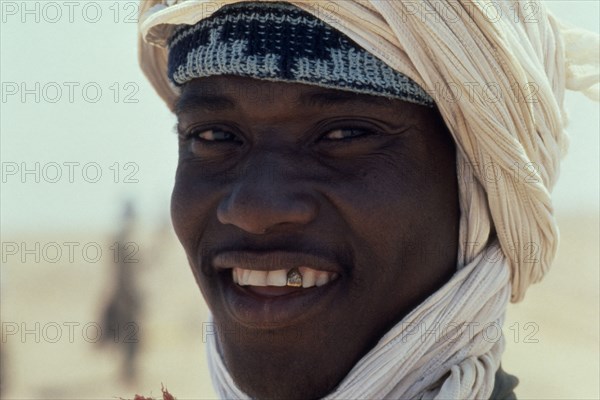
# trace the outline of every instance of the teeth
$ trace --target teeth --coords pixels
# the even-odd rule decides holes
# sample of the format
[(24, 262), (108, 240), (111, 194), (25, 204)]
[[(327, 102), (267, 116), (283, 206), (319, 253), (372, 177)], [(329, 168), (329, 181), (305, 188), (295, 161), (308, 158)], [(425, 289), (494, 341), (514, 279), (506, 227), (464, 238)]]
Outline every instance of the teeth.
[(315, 286), (316, 278), (316, 271), (312, 269), (304, 267), (300, 267), (299, 269), (301, 274), (302, 274), (302, 287), (306, 288), (309, 287)]
[(280, 286), (278, 287), (286, 286), (287, 282), (287, 270), (281, 269), (283, 270), (277, 270), (266, 272), (266, 271), (261, 273), (264, 273), (267, 277), (267, 286)]
[(329, 282), (329, 277), (327, 273), (325, 272), (317, 272), (316, 276), (316, 280), (315, 284), (319, 287), (324, 285)]
[(250, 272), (246, 281), (248, 285), (257, 286), (267, 286), (267, 274), (262, 271), (250, 271)]
[(287, 279), (286, 286), (293, 287), (302, 287), (302, 276), (298, 269), (299, 268), (292, 268), (287, 274)]
[(245, 284), (248, 285), (249, 278), (251, 271), (252, 270), (242, 270), (242, 274), (240, 278), (240, 282)]
[[(232, 278), (234, 282), (242, 286), (277, 286), (281, 287), (287, 285), (287, 276), (289, 271), (284, 269), (271, 271), (264, 271), (250, 270), (238, 268), (232, 268)], [(322, 286), (337, 278), (339, 274), (323, 271), (319, 271), (306, 267), (297, 268), (302, 276), (302, 287), (307, 288), (317, 286)]]

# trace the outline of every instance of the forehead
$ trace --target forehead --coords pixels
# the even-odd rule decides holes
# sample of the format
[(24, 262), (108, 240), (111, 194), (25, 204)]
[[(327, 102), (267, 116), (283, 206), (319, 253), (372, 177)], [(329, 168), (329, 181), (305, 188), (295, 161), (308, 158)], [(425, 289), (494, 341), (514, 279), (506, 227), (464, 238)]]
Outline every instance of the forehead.
[(278, 82), (235, 76), (213, 76), (193, 80), (184, 85), (175, 110), (176, 114), (201, 111), (214, 112), (252, 108), (267, 105), (273, 108), (316, 109), (327, 109), (342, 108), (346, 110), (362, 110), (369, 109), (383, 111), (403, 112), (410, 109), (416, 110), (425, 108), (404, 101), (334, 89), (299, 83)]

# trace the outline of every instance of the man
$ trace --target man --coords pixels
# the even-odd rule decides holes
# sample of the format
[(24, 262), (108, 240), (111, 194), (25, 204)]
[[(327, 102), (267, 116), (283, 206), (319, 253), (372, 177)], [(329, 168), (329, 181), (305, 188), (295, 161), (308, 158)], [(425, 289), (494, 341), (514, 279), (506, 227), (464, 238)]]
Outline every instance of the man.
[(122, 360), (119, 376), (124, 383), (131, 385), (136, 382), (138, 369), (137, 360), (139, 353), (139, 336), (137, 330), (138, 322), (141, 318), (142, 310), (142, 297), (139, 287), (139, 269), (134, 269), (138, 266), (137, 259), (131, 256), (131, 238), (135, 228), (136, 220), (135, 208), (133, 203), (129, 201), (124, 204), (124, 211), (122, 215), (121, 228), (115, 238), (116, 260), (112, 266), (111, 295), (105, 302), (100, 319), (102, 323), (102, 331), (107, 332), (98, 343), (102, 347), (112, 346), (118, 349)]
[(593, 82), (577, 79), (558, 24), (542, 7), (536, 25), (510, 18), (509, 8), (526, 4), (492, 3), (503, 17), (491, 22), (484, 4), (469, 2), (420, 2), (417, 7), (429, 6), (427, 15), (416, 13), (413, 2), (373, 1), (322, 2), (144, 2), (140, 19), (142, 68), (178, 119), (179, 162), (172, 200), (172, 220), (218, 331), (207, 346), (216, 391), (224, 398), (514, 398), (515, 379), (499, 368), (505, 341), (489, 331), (501, 328), (508, 300), (521, 301), (528, 285), (541, 279), (552, 261), (558, 243), (550, 196), (566, 141), (561, 112), (564, 86), (593, 92)]

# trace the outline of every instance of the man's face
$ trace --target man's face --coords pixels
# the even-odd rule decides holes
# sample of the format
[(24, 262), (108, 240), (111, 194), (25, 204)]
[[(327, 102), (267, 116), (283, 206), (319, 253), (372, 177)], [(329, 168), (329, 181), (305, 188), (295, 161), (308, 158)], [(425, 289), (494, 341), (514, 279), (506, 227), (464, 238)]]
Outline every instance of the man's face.
[[(220, 352), (232, 377), (243, 391), (256, 398), (317, 398), (328, 394), (372, 347), (385, 332), (449, 279), (456, 269), (459, 212), (454, 144), (437, 110), (399, 101), (300, 84), (278, 83), (238, 77), (220, 76), (193, 80), (184, 86), (178, 106), (179, 160), (172, 200), (172, 216), (175, 230), (185, 250), (194, 275), (214, 318)], [(305, 287), (284, 287), (287, 271), (299, 266)]]

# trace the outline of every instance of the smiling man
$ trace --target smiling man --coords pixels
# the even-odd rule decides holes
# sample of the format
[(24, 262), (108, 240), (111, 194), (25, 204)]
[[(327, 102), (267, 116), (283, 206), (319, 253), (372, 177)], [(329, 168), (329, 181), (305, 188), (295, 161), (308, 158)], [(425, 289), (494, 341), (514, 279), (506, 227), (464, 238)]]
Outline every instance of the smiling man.
[(438, 113), (434, 109), (415, 104), (299, 84), (264, 82), (257, 91), (256, 82), (250, 78), (219, 76), (193, 80), (184, 86), (177, 108), (180, 136), (180, 158), (173, 197), (173, 222), (218, 328), (223, 360), (241, 388), (258, 398), (317, 398), (329, 392), (386, 331), (450, 278), (455, 271), (459, 214), (454, 145)]
[[(504, 345), (501, 328), (508, 299), (521, 300), (529, 283), (540, 280), (553, 259), (558, 239), (549, 196), (565, 141), (561, 111), (565, 84), (565, 52), (558, 23), (541, 8), (539, 21), (524, 31), (522, 22), (507, 18), (492, 23), (478, 2), (431, 3), (433, 17), (417, 13), (408, 1), (346, 1), (332, 2), (217, 2), (195, 1), (143, 2), (140, 22), (142, 68), (178, 119), (179, 160), (172, 200), (172, 219), (197, 283), (211, 311), (217, 333), (207, 345), (216, 391), (224, 398), (298, 399), (377, 398), (514, 398), (515, 378), (503, 372), (499, 365)], [(574, 88), (578, 78), (567, 66), (567, 77)], [(510, 5), (497, 2), (501, 12)], [(465, 89), (486, 88), (476, 94)]]

